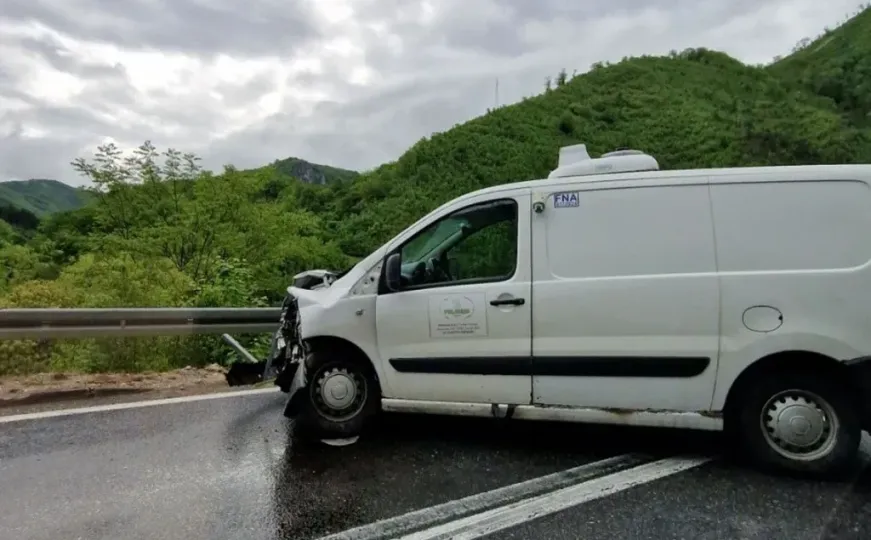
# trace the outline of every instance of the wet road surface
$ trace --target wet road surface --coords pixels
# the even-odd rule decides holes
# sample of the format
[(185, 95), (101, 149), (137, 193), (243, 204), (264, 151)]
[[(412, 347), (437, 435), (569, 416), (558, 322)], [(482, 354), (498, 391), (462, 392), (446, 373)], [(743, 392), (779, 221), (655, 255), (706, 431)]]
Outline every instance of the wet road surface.
[[(387, 416), (375, 432), (351, 446), (338, 448), (294, 441), (291, 427), (282, 416), (283, 395), (263, 394), (0, 424), (0, 538), (31, 539), (314, 539), (351, 530), (344, 536), (360, 540), (393, 537), (424, 539), (439, 537), (505, 539), (549, 538), (728, 539), (734, 538), (871, 539), (871, 468), (859, 468), (853, 482), (823, 483), (764, 474), (729, 464), (718, 458), (719, 435), (665, 430), (648, 430), (415, 416)], [(867, 435), (862, 444), (866, 459), (871, 450)]]

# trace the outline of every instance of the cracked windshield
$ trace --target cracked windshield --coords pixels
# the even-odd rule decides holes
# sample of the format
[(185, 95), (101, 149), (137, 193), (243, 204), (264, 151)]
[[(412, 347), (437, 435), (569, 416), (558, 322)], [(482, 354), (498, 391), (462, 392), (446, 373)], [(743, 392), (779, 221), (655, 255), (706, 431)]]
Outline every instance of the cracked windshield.
[(871, 2), (798, 0), (583, 0), (189, 0), (0, 0), (0, 539), (441, 540), (705, 539), (870, 540), (871, 524)]

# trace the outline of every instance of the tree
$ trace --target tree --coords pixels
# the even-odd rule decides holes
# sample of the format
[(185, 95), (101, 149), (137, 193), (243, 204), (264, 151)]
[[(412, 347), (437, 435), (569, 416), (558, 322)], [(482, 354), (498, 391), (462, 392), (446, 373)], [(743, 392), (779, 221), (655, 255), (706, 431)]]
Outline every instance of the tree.
[(233, 167), (226, 167), (222, 175), (216, 176), (202, 170), (195, 155), (170, 149), (161, 155), (151, 143), (146, 141), (129, 156), (122, 158), (122, 152), (113, 144), (99, 146), (93, 162), (79, 158), (73, 162), (74, 169), (92, 181), (97, 199), (95, 218), (102, 231), (101, 246), (138, 255), (165, 257), (196, 280), (206, 277), (223, 249), (242, 244), (238, 231), (248, 197), (240, 173)]

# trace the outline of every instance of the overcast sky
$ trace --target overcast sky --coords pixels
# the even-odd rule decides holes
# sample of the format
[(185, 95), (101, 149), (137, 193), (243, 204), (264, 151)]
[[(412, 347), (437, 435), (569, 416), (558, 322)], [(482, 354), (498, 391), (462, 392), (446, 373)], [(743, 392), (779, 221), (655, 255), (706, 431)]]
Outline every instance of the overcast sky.
[(761, 63), (788, 52), (802, 37), (813, 37), (857, 8), (857, 0), (425, 0), (0, 0), (0, 180), (42, 177), (82, 184), (68, 164), (74, 157), (90, 155), (99, 143), (110, 140), (129, 148), (149, 139), (161, 149), (173, 147), (203, 155), (205, 166), (216, 169), (226, 162), (248, 168), (290, 156), (361, 171), (395, 159), (422, 137), (477, 116), (494, 104), (495, 79), (499, 78), (499, 97), (503, 105), (542, 91), (544, 78), (562, 69), (584, 71), (595, 61), (701, 46), (723, 50), (746, 62)]

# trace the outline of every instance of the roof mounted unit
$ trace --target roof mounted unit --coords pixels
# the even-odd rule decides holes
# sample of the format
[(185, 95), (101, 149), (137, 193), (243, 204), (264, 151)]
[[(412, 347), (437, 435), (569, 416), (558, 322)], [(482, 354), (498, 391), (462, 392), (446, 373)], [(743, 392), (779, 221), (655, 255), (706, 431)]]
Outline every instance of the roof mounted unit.
[(638, 150), (622, 149), (606, 153), (598, 158), (590, 158), (584, 143), (560, 148), (558, 167), (549, 174), (547, 178), (557, 178), (629, 172), (650, 171), (659, 170), (659, 165), (655, 158)]

